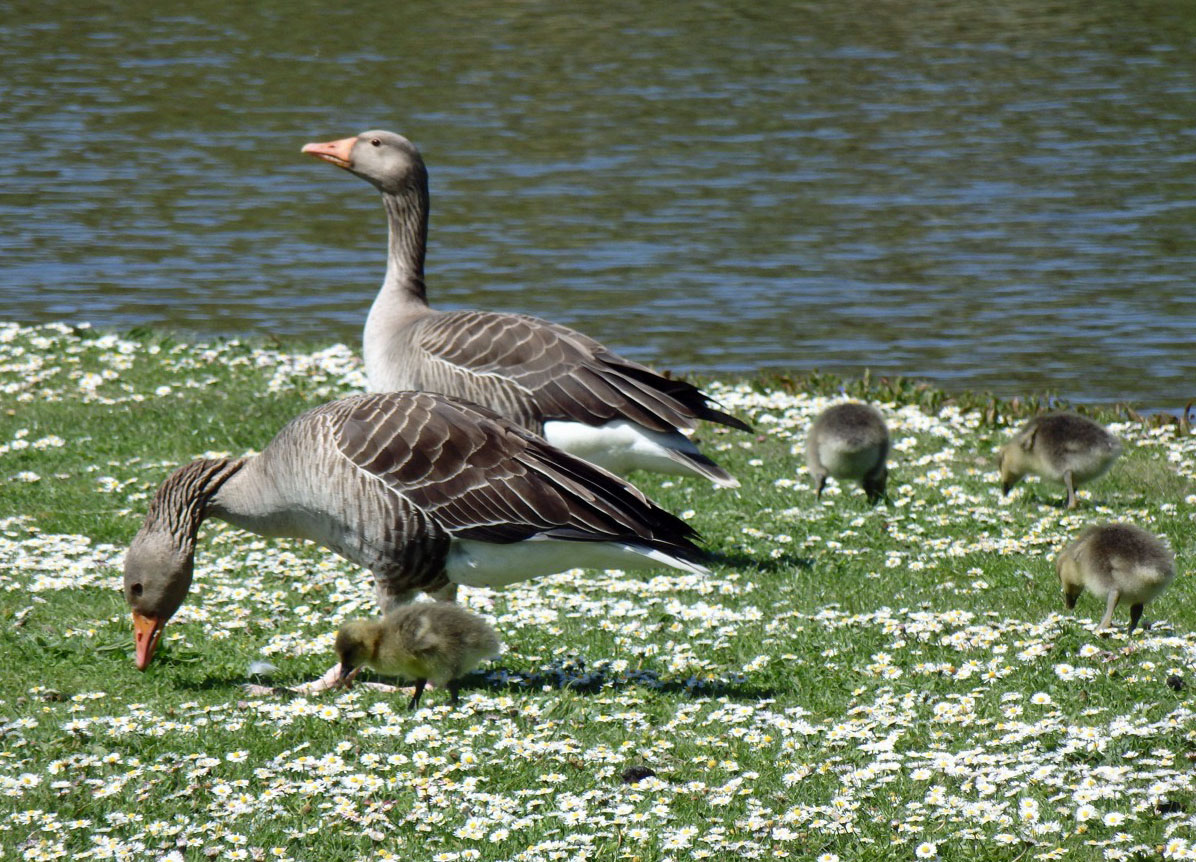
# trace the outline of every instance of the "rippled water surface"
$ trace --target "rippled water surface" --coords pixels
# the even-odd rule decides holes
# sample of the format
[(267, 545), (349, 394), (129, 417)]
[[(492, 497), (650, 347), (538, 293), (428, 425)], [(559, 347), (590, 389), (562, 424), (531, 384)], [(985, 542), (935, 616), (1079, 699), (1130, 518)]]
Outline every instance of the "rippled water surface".
[(384, 214), (371, 186), (299, 153), (300, 145), (378, 127), (399, 130), (420, 145), (431, 171), (430, 297), (439, 306), (519, 310), (577, 326), (630, 356), (660, 367), (727, 374), (758, 369), (898, 373), (1010, 394), (1052, 389), (1072, 399), (1175, 407), (1196, 394), (1194, 259), (1196, 246), (1196, 3), (1081, 0), (987, 2), (619, 3), (359, 2), (320, 10), (269, 0), (237, 9), (206, 0), (127, 5), (6, 5), (0, 20), (0, 318), (31, 322), (67, 319), (118, 329), (144, 324), (203, 334), (274, 334), (355, 343), (384, 265)]

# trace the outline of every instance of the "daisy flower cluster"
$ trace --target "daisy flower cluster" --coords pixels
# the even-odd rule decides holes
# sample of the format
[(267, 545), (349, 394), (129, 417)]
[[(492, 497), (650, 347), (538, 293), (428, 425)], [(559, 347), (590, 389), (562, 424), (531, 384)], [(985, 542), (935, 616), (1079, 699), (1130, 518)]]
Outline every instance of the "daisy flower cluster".
[[(192, 589), (147, 674), (132, 668), (129, 616), (119, 592), (122, 553), (157, 482), (200, 451), (127, 450), (106, 442), (105, 422), (118, 429), (131, 401), (189, 409), (186, 394), (240, 387), (302, 407), (361, 387), (360, 364), (344, 347), (296, 354), (237, 342), (183, 344), (98, 334), (84, 327), (0, 325), (0, 473), (14, 508), (0, 516), (0, 607), (7, 672), (0, 673), (0, 786), (9, 814), (0, 820), (0, 857), (18, 859), (483, 860), (898, 859), (1196, 859), (1196, 713), (1187, 694), (1196, 680), (1196, 635), (1184, 570), (1196, 533), (1196, 438), (1126, 420), (1110, 426), (1128, 450), (1109, 477), (1081, 490), (1081, 510), (1060, 509), (1059, 492), (1031, 481), (1002, 498), (993, 454), (1011, 431), (947, 401), (931, 409), (901, 396), (878, 402), (893, 435), (889, 503), (869, 507), (860, 489), (831, 482), (817, 502), (801, 454), (811, 421), (836, 398), (756, 384), (712, 384), (707, 391), (755, 427), (753, 435), (703, 428), (703, 445), (743, 481), (741, 490), (637, 475), (641, 488), (700, 529), (713, 555), (712, 575), (575, 570), (495, 591), (462, 589), (461, 601), (497, 627), (505, 653), (464, 679), (459, 708), (434, 690), (410, 713), (405, 697), (362, 686), (315, 695), (247, 693), (248, 681), (291, 685), (317, 676), (333, 662), (332, 637), (342, 620), (375, 612), (368, 576), (320, 547), (248, 535), (213, 520), (203, 528)], [(1065, 612), (1051, 560), (1086, 522), (1126, 518), (1169, 537), (1181, 566), (1175, 585), (1147, 608), (1148, 630), (1102, 637), (1091, 631), (1102, 610), (1090, 599)], [(49, 428), (46, 412), (85, 404), (95, 421)], [(78, 492), (76, 521), (63, 512), (59, 486)], [(197, 438), (195, 450), (222, 445), (216, 437)]]
[(308, 354), (296, 354), (247, 344), (235, 338), (196, 346), (164, 339), (150, 342), (93, 331), (89, 325), (51, 324), (34, 328), (0, 321), (0, 396), (10, 403), (51, 402), (67, 400), (104, 405), (144, 402), (148, 399), (185, 398), (188, 392), (227, 385), (230, 371), (243, 380), (251, 378), (268, 392), (277, 392), (300, 386), (314, 398), (328, 399), (363, 388), (365, 380), (361, 362), (347, 346), (339, 344)]

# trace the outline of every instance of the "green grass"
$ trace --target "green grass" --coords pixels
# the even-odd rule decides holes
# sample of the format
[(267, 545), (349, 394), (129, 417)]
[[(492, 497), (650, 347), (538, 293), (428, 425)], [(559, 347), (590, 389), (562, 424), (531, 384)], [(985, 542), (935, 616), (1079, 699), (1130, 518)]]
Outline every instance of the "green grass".
[[(405, 711), (406, 698), (360, 688), (308, 698), (246, 695), (249, 662), (265, 657), (279, 667), (272, 680), (286, 686), (316, 677), (332, 663), (331, 636), (343, 618), (373, 613), (367, 575), (311, 544), (260, 539), (210, 521), (203, 530), (195, 584), (148, 673), (135, 671), (128, 613), (119, 591), (120, 559), (153, 490), (175, 465), (210, 451), (257, 451), (297, 412), (360, 386), (360, 371), (348, 351), (283, 350), (238, 342), (192, 345), (144, 332), (116, 338), (81, 329), (0, 327), (0, 743), (0, 786), (14, 815), (0, 821), (0, 858), (496, 859), (500, 860), (762, 858), (914, 859), (1183, 858), (1195, 847), (1196, 803), (1189, 755), (1196, 749), (1196, 713), (1191, 709), (1196, 615), (1185, 570), (1196, 542), (1196, 441), (1162, 419), (1139, 423), (1125, 410), (1105, 413), (1128, 450), (1108, 476), (1082, 491), (1079, 512), (1061, 509), (1062, 491), (1030, 481), (1002, 500), (992, 452), (1040, 401), (1006, 402), (982, 394), (950, 395), (907, 380), (774, 379), (709, 384), (726, 405), (755, 424), (754, 435), (702, 428), (702, 446), (744, 482), (739, 492), (643, 474), (632, 477), (647, 493), (697, 526), (716, 561), (711, 575), (568, 573), (496, 591), (464, 591), (463, 600), (495, 622), (506, 653), (467, 679), (456, 711), (432, 690), (418, 713)], [(1099, 601), (1084, 596), (1074, 616), (1063, 611), (1051, 559), (1060, 546), (1092, 519), (1129, 519), (1169, 538), (1182, 575), (1146, 612), (1149, 632), (1096, 637)], [(809, 421), (839, 391), (878, 402), (894, 434), (889, 503), (871, 509), (858, 489), (832, 486), (820, 505), (810, 491), (800, 451)], [(647, 766), (656, 776), (628, 785), (620, 777), (628, 767)]]

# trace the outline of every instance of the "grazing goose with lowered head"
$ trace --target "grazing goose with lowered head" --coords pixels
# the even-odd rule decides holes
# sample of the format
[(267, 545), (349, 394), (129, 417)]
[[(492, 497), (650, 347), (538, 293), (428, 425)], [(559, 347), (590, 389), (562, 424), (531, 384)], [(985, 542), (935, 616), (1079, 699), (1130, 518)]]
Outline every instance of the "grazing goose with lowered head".
[(662, 565), (704, 574), (695, 531), (620, 478), (556, 448), (484, 407), (433, 393), (400, 392), (354, 396), (316, 407), (289, 422), (258, 456), (197, 460), (178, 469), (158, 488), (125, 557), (124, 594), (133, 612), (137, 667), (147, 668), (166, 622), (181, 605), (191, 584), (197, 533), (210, 515), (257, 534), (311, 539), (371, 571), (382, 612), (410, 601), (418, 590), (451, 599), (458, 584), (495, 587), (573, 568), (648, 568)]
[(715, 408), (707, 396), (690, 383), (666, 378), (613, 352), (594, 340), (569, 328), (524, 315), (478, 311), (438, 311), (429, 307), (423, 278), (429, 205), (427, 170), (417, 148), (403, 136), (385, 131), (371, 131), (343, 140), (305, 145), (301, 151), (343, 168), (371, 183), (381, 192), (390, 230), (386, 275), (364, 325), (363, 352), (369, 391), (423, 390), (443, 393), (482, 404), (569, 452), (620, 474), (636, 468), (676, 475), (703, 476), (722, 486), (737, 487), (739, 483), (704, 454), (683, 434), (704, 420), (750, 431), (744, 422)]
[(341, 683), (347, 687), (364, 665), (380, 673), (414, 679), (416, 686), (408, 708), (416, 709), (427, 682), (448, 689), (452, 706), (457, 704), (459, 679), (484, 661), (499, 655), (500, 643), (492, 627), (482, 618), (460, 606), (449, 602), (419, 602), (397, 607), (381, 618), (351, 620), (342, 625), (336, 637), (335, 649), (339, 659)]
[(1067, 509), (1073, 509), (1079, 506), (1075, 487), (1102, 476), (1123, 450), (1120, 441), (1099, 424), (1075, 413), (1057, 412), (1032, 417), (1000, 450), (999, 467), (1002, 484), (1002, 494), (1006, 494), (1028, 473), (1065, 486)]
[(1174, 555), (1161, 539), (1136, 525), (1123, 523), (1088, 526), (1075, 540), (1062, 550), (1056, 559), (1056, 569), (1063, 591), (1065, 607), (1073, 609), (1080, 594), (1086, 589), (1095, 596), (1106, 600), (1105, 612), (1096, 630), (1101, 631), (1111, 628), (1114, 611), (1118, 604), (1129, 604), (1130, 620), (1126, 636), (1131, 634), (1139, 622), (1145, 604), (1164, 590), (1175, 576)]

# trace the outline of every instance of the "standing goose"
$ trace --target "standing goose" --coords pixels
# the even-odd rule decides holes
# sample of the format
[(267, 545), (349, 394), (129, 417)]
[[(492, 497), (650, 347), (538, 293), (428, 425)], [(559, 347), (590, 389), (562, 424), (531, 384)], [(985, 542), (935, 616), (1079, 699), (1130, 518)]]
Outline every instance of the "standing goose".
[(165, 624), (181, 605), (191, 584), (197, 533), (209, 515), (260, 535), (307, 538), (370, 570), (383, 613), (411, 600), (420, 589), (441, 598), (452, 597), (458, 584), (496, 587), (575, 567), (644, 568), (662, 565), (705, 574), (694, 530), (614, 475), (559, 450), (483, 407), (432, 393), (397, 392), (354, 396), (323, 405), (295, 417), (257, 456), (198, 460), (177, 469), (158, 489), (125, 558), (124, 593), (133, 613), (137, 667), (147, 668)]
[(301, 150), (365, 179), (381, 191), (389, 228), (387, 270), (364, 327), (363, 352), (369, 391), (423, 390), (443, 393), (482, 404), (567, 451), (619, 474), (638, 468), (676, 475), (703, 476), (724, 487), (737, 487), (740, 483), (705, 455), (681, 432), (693, 430), (700, 419), (750, 431), (744, 422), (713, 407), (711, 399), (690, 383), (669, 379), (620, 356), (589, 337), (568, 328), (525, 315), (478, 311), (438, 311), (427, 306), (424, 269), (429, 206), (427, 170), (415, 145), (393, 132), (369, 131), (352, 138), (305, 145)]
[(1035, 474), (1048, 481), (1064, 485), (1067, 493), (1066, 504), (1068, 509), (1077, 508), (1076, 486), (1103, 476), (1123, 450), (1120, 441), (1099, 424), (1075, 413), (1057, 412), (1032, 417), (1000, 450), (999, 467), (1002, 484), (1002, 494), (1006, 494), (1028, 473)]

